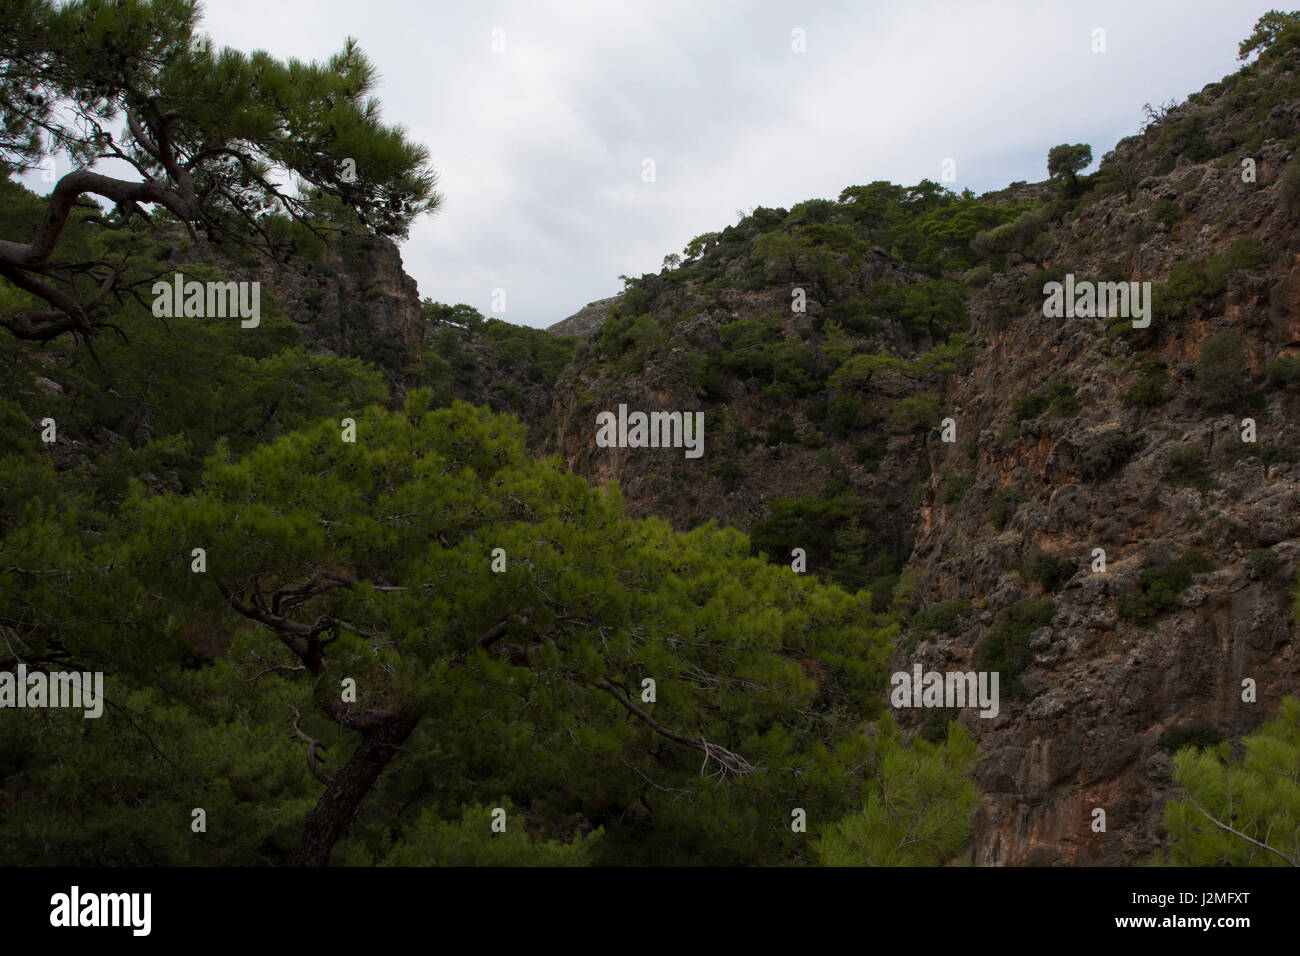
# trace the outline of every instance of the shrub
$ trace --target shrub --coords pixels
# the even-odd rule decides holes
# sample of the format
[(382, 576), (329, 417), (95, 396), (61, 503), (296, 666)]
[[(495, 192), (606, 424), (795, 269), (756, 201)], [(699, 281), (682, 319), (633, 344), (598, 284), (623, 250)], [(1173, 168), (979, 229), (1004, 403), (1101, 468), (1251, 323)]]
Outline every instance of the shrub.
[(1153, 568), (1146, 569), (1141, 573), (1135, 593), (1121, 598), (1118, 603), (1118, 610), (1121, 616), (1144, 625), (1151, 625), (1160, 614), (1177, 609), (1180, 595), (1192, 582), (1193, 575), (1213, 570), (1213, 565), (1204, 555), (1196, 551), (1187, 551), (1178, 559)]
[(864, 409), (860, 402), (851, 395), (841, 392), (834, 392), (826, 405), (826, 424), (833, 434), (841, 438), (856, 430), (865, 426)]
[(1045, 411), (1049, 403), (1048, 398), (1040, 392), (1022, 388), (1012, 399), (1012, 410), (1015, 420), (1030, 420), (1035, 419)]
[(1144, 440), (1140, 434), (1133, 435), (1118, 429), (1112, 429), (1097, 436), (1082, 449), (1080, 456), (1080, 471), (1083, 478), (1090, 480), (1095, 480), (1106, 476), (1125, 465), (1144, 444)]
[(1032, 660), (1029, 641), (1033, 632), (1050, 623), (1056, 611), (1054, 602), (1049, 598), (1023, 598), (998, 613), (994, 626), (977, 646), (974, 656), (975, 666), (984, 671), (999, 671), (1001, 686), (1009, 696), (1017, 696), (1025, 691), (1020, 677)]
[(1057, 265), (1047, 269), (1039, 269), (1029, 275), (1022, 283), (1020, 291), (1022, 299), (1031, 303), (1037, 303), (1041, 309), (1044, 296), (1043, 288), (1048, 282), (1064, 282), (1066, 274), (1072, 272), (1072, 267), (1065, 265)]
[(991, 524), (1000, 531), (1004, 529), (1008, 521), (1023, 498), (1022, 493), (1011, 487), (995, 490), (990, 497), (988, 517)]
[(1024, 252), (1048, 227), (1048, 211), (1044, 206), (1022, 212), (1017, 219), (978, 233), (971, 239), (971, 246), (978, 254), (986, 256), (998, 253), (1008, 253), (1014, 251)]
[(1248, 371), (1242, 337), (1236, 331), (1226, 330), (1215, 334), (1203, 343), (1196, 371), (1196, 394), (1208, 410), (1225, 408), (1241, 401), (1244, 395), (1245, 379)]
[(698, 397), (710, 402), (726, 401), (730, 396), (726, 378), (721, 365), (714, 357), (705, 353), (693, 353), (689, 360), (689, 374), (688, 381)]
[(1152, 309), (1161, 315), (1170, 315), (1195, 304), (1201, 299), (1221, 294), (1226, 289), (1228, 272), (1235, 270), (1252, 268), (1267, 261), (1268, 255), (1261, 242), (1252, 236), (1236, 240), (1224, 253), (1214, 255), (1204, 266), (1192, 261), (1177, 262), (1171, 269), (1168, 281), (1154, 289)]
[(936, 633), (951, 633), (960, 617), (969, 615), (971, 611), (971, 603), (969, 599), (953, 599), (933, 605), (915, 613), (907, 622), (907, 628), (910, 634), (924, 636)]
[(1258, 577), (1266, 580), (1273, 577), (1280, 567), (1281, 562), (1279, 556), (1272, 550), (1268, 548), (1253, 549), (1247, 556), (1246, 563), (1248, 570)]
[(981, 263), (965, 272), (962, 277), (962, 282), (969, 287), (977, 288), (988, 284), (992, 277), (992, 267), (987, 263)]
[(887, 441), (883, 437), (871, 442), (861, 441), (855, 443), (853, 447), (853, 457), (856, 463), (863, 465), (875, 465), (882, 460), (887, 449)]
[(1285, 388), (1300, 386), (1300, 356), (1282, 356), (1267, 366), (1265, 374), (1268, 386), (1274, 388)]
[(1255, 457), (1259, 458), (1267, 465), (1283, 462), (1293, 462), (1300, 461), (1300, 450), (1293, 446), (1266, 442), (1246, 442), (1233, 441), (1220, 445), (1216, 450), (1216, 454), (1220, 455), (1224, 461), (1233, 462)]
[(872, 335), (883, 330), (884, 324), (878, 314), (881, 310), (879, 303), (857, 298), (842, 300), (817, 317), (817, 321), (823, 326), (831, 322), (837, 322), (844, 330), (863, 335)]
[(1035, 390), (1021, 389), (1012, 400), (1012, 411), (1016, 420), (1033, 420), (1049, 409), (1054, 415), (1061, 417), (1070, 417), (1077, 414), (1078, 408), (1075, 388), (1060, 382), (1053, 382), (1044, 388)]
[(1256, 237), (1250, 236), (1236, 239), (1222, 255), (1212, 260), (1212, 265), (1223, 271), (1251, 269), (1268, 262), (1269, 256), (1261, 240)]
[(897, 433), (918, 432), (925, 432), (938, 426), (942, 407), (939, 396), (931, 393), (923, 393), (902, 399), (895, 406), (890, 417), (890, 424)]
[(1139, 366), (1140, 372), (1139, 377), (1123, 394), (1122, 398), (1126, 405), (1137, 407), (1153, 407), (1163, 404), (1172, 397), (1172, 392), (1167, 389), (1168, 373), (1165, 363), (1158, 359), (1144, 359)]
[(769, 446), (774, 446), (785, 443), (793, 443), (797, 441), (795, 426), (793, 419), (789, 414), (783, 414), (768, 423), (765, 443)]
[(748, 470), (738, 462), (732, 459), (721, 459), (714, 462), (709, 469), (710, 473), (727, 481), (739, 481), (748, 476)]
[(1166, 753), (1175, 754), (1186, 747), (1193, 747), (1198, 750), (1214, 746), (1222, 742), (1223, 737), (1213, 725), (1205, 722), (1196, 722), (1168, 730), (1161, 737), (1157, 746)]
[(1163, 477), (1167, 481), (1178, 486), (1191, 487), (1203, 492), (1219, 487), (1219, 483), (1207, 470), (1203, 451), (1199, 446), (1189, 445), (1178, 449), (1170, 454)]
[(963, 499), (975, 480), (974, 474), (968, 473), (950, 473), (944, 476), (936, 501), (947, 507), (949, 511), (953, 510)]
[(1289, 214), (1294, 217), (1300, 212), (1300, 153), (1297, 153), (1286, 166), (1279, 178), (1279, 197), (1280, 201)]
[(1075, 562), (1063, 557), (1059, 557), (1036, 549), (1021, 567), (1021, 574), (1026, 580), (1040, 585), (1049, 592), (1054, 592), (1071, 579), (1076, 571)]
[(1154, 206), (1152, 212), (1153, 218), (1170, 228), (1182, 218), (1182, 210), (1178, 203), (1168, 199), (1161, 199)]
[(1078, 409), (1075, 387), (1059, 382), (1053, 382), (1047, 386), (1046, 393), (1048, 400), (1048, 408), (1051, 413), (1059, 417), (1071, 417), (1077, 413)]
[(959, 719), (960, 713), (959, 708), (938, 707), (925, 709), (924, 715), (917, 733), (919, 737), (935, 745), (942, 745), (947, 741), (950, 725)]

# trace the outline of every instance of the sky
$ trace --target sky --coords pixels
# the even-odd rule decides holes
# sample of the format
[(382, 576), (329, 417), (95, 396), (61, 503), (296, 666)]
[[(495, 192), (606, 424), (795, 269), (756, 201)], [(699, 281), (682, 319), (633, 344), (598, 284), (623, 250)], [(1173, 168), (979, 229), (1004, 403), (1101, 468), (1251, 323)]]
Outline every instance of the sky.
[(428, 147), (444, 201), (438, 212), (417, 222), (400, 252), (423, 297), (469, 305), (512, 322), (543, 328), (622, 288), (619, 276), (655, 272), (697, 234), (721, 229), (755, 206), (784, 207), (880, 179), (907, 185), (955, 172), (950, 188), (980, 192), (1046, 177), (1046, 152), (1057, 143), (1090, 143), (1095, 160), (1143, 122), (1143, 104), (1183, 98), (1238, 68), (1237, 45), (1275, 0), (1148, 0), (1119, 2), (870, 0), (852, 2), (697, 0), (574, 2), (466, 0), (207, 0), (203, 27), (216, 44), (308, 60), (325, 60), (352, 35), (377, 67), (384, 119)]

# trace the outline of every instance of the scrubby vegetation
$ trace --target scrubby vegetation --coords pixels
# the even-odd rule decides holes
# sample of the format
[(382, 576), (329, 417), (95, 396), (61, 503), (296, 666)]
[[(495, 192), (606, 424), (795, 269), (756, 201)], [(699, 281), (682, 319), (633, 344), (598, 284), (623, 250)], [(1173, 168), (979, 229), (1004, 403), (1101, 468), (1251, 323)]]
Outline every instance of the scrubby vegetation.
[(1214, 565), (1205, 555), (1197, 551), (1188, 551), (1177, 559), (1166, 561), (1144, 569), (1140, 574), (1135, 591), (1119, 599), (1118, 610), (1122, 616), (1142, 625), (1151, 626), (1160, 615), (1179, 608), (1181, 595), (1192, 583), (1194, 575), (1214, 570)]
[(1032, 652), (1028, 646), (1032, 633), (1049, 624), (1057, 611), (1051, 598), (1023, 598), (998, 613), (994, 626), (975, 648), (974, 661), (977, 669), (1000, 672), (1001, 691), (1012, 697), (1025, 693), (1021, 677), (1032, 661)]

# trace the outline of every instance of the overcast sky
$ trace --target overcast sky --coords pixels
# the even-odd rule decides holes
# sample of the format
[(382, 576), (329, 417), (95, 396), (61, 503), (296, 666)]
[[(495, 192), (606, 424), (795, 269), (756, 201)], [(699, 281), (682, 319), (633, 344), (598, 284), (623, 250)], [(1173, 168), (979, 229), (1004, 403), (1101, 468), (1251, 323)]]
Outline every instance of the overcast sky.
[[(218, 44), (304, 59), (325, 59), (353, 35), (379, 69), (384, 118), (429, 148), (445, 199), (442, 210), (416, 224), (401, 253), (423, 296), (491, 311), (493, 288), (504, 288), (508, 321), (544, 327), (623, 287), (617, 276), (659, 271), (664, 254), (680, 251), (693, 236), (735, 223), (737, 211), (837, 195), (846, 186), (884, 179), (910, 186), (924, 177), (939, 181), (944, 158), (955, 160), (956, 187), (982, 192), (1018, 180), (1043, 180), (1048, 148), (1060, 142), (1089, 142), (1096, 158), (1141, 125), (1144, 103), (1180, 99), (1237, 68), (1236, 45), (1275, 0), (1126, 0), (1122, 2), (947, 2), (666, 0), (603, 2), (383, 0), (207, 0), (204, 26)], [(1092, 52), (1096, 28), (1104, 30), (1104, 52)], [(654, 161), (654, 182), (644, 180), (645, 159)]]

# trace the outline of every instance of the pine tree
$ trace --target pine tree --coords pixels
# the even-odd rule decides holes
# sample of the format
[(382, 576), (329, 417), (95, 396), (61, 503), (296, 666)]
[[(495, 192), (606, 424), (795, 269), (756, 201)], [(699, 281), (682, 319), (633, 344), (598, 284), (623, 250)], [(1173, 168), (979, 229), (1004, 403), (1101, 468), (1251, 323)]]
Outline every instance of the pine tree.
[(1199, 750), (1191, 746), (1182, 749), (1175, 758), (1175, 780), (1185, 791), (1185, 799), (1169, 801), (1165, 809), (1165, 822), (1174, 838), (1167, 861), (1175, 865), (1300, 866), (1300, 698), (1284, 698), (1278, 715), (1241, 741), (1242, 757), (1231, 759), (1227, 743)]
[[(21, 824), (0, 825), (15, 856), (58, 862), (343, 862), (536, 861), (741, 864), (814, 862), (812, 840), (865, 805), (880, 775), (923, 773), (883, 715), (888, 657), (897, 624), (870, 611), (870, 600), (752, 556), (745, 534), (708, 525), (680, 534), (659, 519), (624, 520), (616, 490), (601, 491), (526, 451), (518, 421), (461, 403), (431, 412), (429, 390), (416, 389), (401, 412), (374, 407), (355, 413), (356, 442), (343, 441), (339, 420), (327, 420), (237, 456), (219, 441), (194, 492), (158, 495), (134, 481), (130, 497), (112, 515), (95, 512), (86, 501), (50, 508), (38, 500), (3, 540), (3, 560), (28, 572), (4, 583), (0, 607), (24, 609), (11, 623), (26, 659), (106, 671), (111, 706), (101, 722), (15, 710), (5, 719), (3, 791), (33, 808)], [(500, 807), (526, 842), (489, 846), (483, 809)], [(950, 856), (951, 831), (926, 824), (908, 854)], [(945, 819), (964, 819), (957, 789), (933, 791)], [(105, 804), (81, 800), (75, 779), (124, 797)], [(191, 836), (186, 815), (197, 806), (218, 826)], [(80, 842), (81, 831), (104, 836), (99, 849)]]
[[(248, 56), (235, 50), (209, 48), (198, 27), (198, 4), (192, 0), (124, 0), (112, 4), (78, 1), (57, 6), (47, 0), (4, 0), (0, 7), (0, 166), (5, 172), (30, 170), (61, 155), (74, 167), (57, 179), (38, 224), (0, 243), (0, 277), (40, 302), (0, 316), (0, 323), (17, 337), (45, 342), (70, 332), (88, 340), (105, 324), (112, 305), (129, 300), (149, 278), (132, 269), (133, 247), (87, 261), (56, 255), (64, 227), (72, 217), (132, 237), (134, 223), (159, 215), (196, 234), (279, 255), (277, 241), (297, 229), (316, 232), (349, 216), (374, 234), (402, 237), (414, 219), (440, 203), (426, 148), (407, 141), (400, 128), (384, 126), (372, 95), (377, 71), (351, 39), (325, 63), (282, 62), (261, 51)], [(139, 179), (111, 177), (89, 168), (105, 158), (130, 163)], [(84, 197), (98, 197), (115, 205), (107, 214)]]

